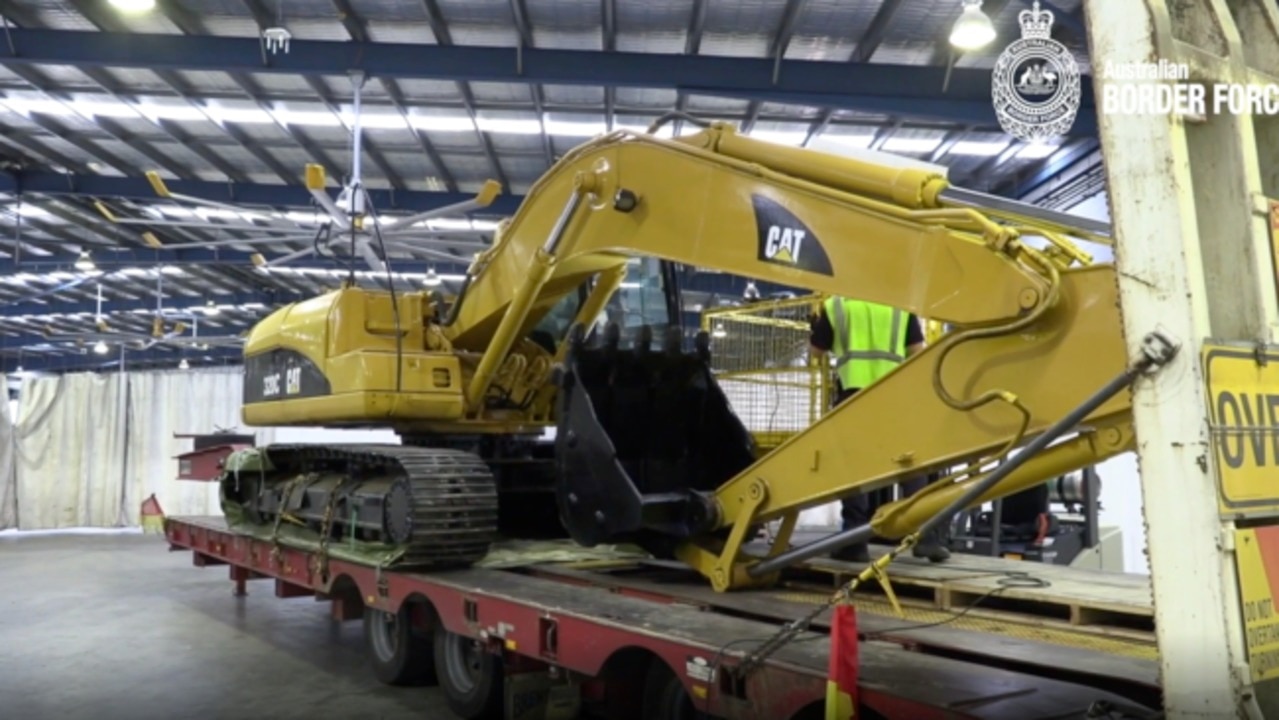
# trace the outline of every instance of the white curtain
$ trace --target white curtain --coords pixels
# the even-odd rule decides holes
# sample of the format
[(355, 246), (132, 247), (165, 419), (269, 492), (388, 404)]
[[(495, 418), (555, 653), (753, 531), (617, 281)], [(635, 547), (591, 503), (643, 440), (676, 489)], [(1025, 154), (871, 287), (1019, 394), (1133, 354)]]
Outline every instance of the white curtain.
[(206, 434), (222, 429), (255, 434), (259, 443), (271, 442), (271, 429), (245, 427), (240, 420), (243, 375), (240, 368), (215, 368), (209, 369), (130, 373), (126, 484), (123, 502), (127, 525), (140, 524), (141, 503), (153, 493), (166, 515), (220, 515), (217, 485), (212, 483), (176, 480), (178, 469), (176, 456), (191, 449), (192, 440), (175, 438), (174, 434)]
[(304, 427), (274, 428), (245, 427), (241, 421), (242, 367), (101, 374), (83, 373), (25, 379), (14, 424), (0, 412), (0, 529), (40, 530), (79, 527), (130, 527), (140, 525), (142, 503), (153, 494), (166, 516), (221, 514), (216, 483), (177, 480), (177, 455), (191, 450), (192, 440), (175, 438), (174, 434), (208, 434), (222, 429), (255, 434), (258, 445), (276, 442), (329, 443), (354, 442), (399, 442), (391, 430), (340, 430)]
[(125, 483), (125, 379), (118, 374), (102, 375), (83, 373), (24, 380), (16, 425), (17, 504), (18, 528), (27, 529), (118, 526), (126, 522), (122, 506)]
[[(242, 371), (238, 367), (199, 370), (102, 374), (84, 373), (26, 379), (23, 384), (15, 424), (0, 418), (0, 529), (11, 527), (27, 530), (79, 527), (115, 527), (139, 525), (142, 502), (154, 493), (166, 515), (220, 515), (216, 484), (177, 480), (177, 455), (191, 449), (191, 440), (174, 438), (174, 434), (205, 434), (221, 429), (244, 431), (239, 419)], [(252, 428), (261, 443), (271, 443), (275, 431), (270, 428)]]
[(11, 403), (0, 410), (0, 530), (17, 527), (17, 504), (16, 441), (11, 408), (15, 404)]

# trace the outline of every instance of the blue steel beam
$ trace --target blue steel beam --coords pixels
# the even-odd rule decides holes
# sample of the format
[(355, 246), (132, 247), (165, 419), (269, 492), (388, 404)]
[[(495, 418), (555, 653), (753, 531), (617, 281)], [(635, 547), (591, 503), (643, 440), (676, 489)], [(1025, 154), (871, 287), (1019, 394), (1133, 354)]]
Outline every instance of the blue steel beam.
[[(145, 177), (120, 177), (28, 171), (18, 173), (0, 172), (0, 192), (101, 197), (113, 197), (143, 200), (160, 200)], [(171, 192), (225, 203), (279, 207), (309, 207), (314, 201), (304, 186), (297, 185), (254, 184), (182, 180), (165, 181)], [(429, 191), (390, 191), (370, 189), (369, 192), (377, 212), (398, 211), (421, 212), (475, 199), (473, 194)], [(518, 195), (500, 195), (489, 207), (470, 213), (477, 216), (493, 215), (502, 216), (513, 214), (524, 197)]]
[[(74, 353), (74, 341), (62, 340), (51, 341), (44, 333), (28, 327), (0, 327), (0, 351), (14, 353), (21, 349), (32, 356), (41, 355)], [(290, 300), (301, 299), (294, 297), (271, 300), (256, 299), (249, 302), (263, 302), (268, 306), (258, 317), (234, 316), (224, 316), (199, 323), (200, 334), (204, 336), (222, 336), (239, 334), (251, 329), (268, 313)], [(73, 321), (54, 319), (45, 323), (59, 334), (68, 335), (92, 331)], [(128, 333), (127, 324), (122, 317), (105, 315), (108, 303), (104, 302), (104, 313), (107, 323)], [(156, 349), (173, 351), (176, 360), (179, 349), (189, 354), (208, 351), (157, 345)], [(103, 338), (114, 354), (119, 352), (121, 342), (133, 342), (132, 340)], [(151, 314), (133, 316), (149, 329)], [(37, 308), (37, 313), (42, 314), (62, 307), (54, 308)], [(198, 306), (198, 303), (183, 303), (179, 310)], [(98, 339), (84, 339), (84, 347), (88, 347)], [(94, 313), (94, 306), (90, 303), (85, 311)], [(117, 302), (110, 303), (118, 307), (124, 303)], [(154, 308), (145, 306), (139, 309), (148, 310)], [(132, 352), (141, 351), (125, 347)], [(7, 312), (0, 319), (13, 313)], [(40, 348), (49, 345), (49, 350)]]
[[(194, 248), (174, 250), (152, 249), (141, 247), (104, 248), (95, 246), (91, 249), (94, 264), (106, 272), (117, 266), (148, 266), (160, 264), (185, 265), (199, 265), (204, 264), (253, 266), (252, 254), (225, 248), (208, 249)], [(50, 272), (58, 270), (72, 271), (78, 255), (74, 253), (65, 253), (60, 255), (15, 261), (13, 257), (0, 257), (0, 275), (23, 272)], [(442, 274), (459, 274), (466, 270), (468, 263), (461, 257), (456, 265), (444, 262), (393, 258), (391, 262), (392, 271), (396, 273), (426, 273), (430, 267)], [(346, 268), (347, 259), (317, 258), (313, 256), (289, 262), (287, 268)], [(357, 261), (357, 271), (367, 270), (361, 259)]]
[[(16, 353), (20, 347), (24, 350), (24, 358), (30, 356), (74, 353), (74, 340), (51, 340), (39, 332), (26, 332), (13, 328), (0, 331), (4, 352)], [(207, 326), (201, 323), (201, 335), (208, 336), (232, 335), (241, 333), (252, 328), (257, 321), (245, 319), (226, 323), (219, 327)], [(133, 340), (114, 340), (102, 337), (112, 353), (119, 353), (120, 342), (133, 342)], [(64, 325), (58, 329), (59, 334), (71, 335), (80, 332), (90, 332), (90, 330), (76, 330)], [(99, 338), (84, 338), (83, 348), (90, 348)], [(176, 361), (179, 348), (165, 345), (165, 349), (172, 349)], [(183, 348), (189, 353), (206, 351), (198, 351), (191, 348)], [(50, 346), (55, 349), (40, 349), (41, 346)]]
[[(301, 293), (284, 291), (274, 292), (264, 291), (226, 294), (212, 294), (199, 298), (172, 295), (165, 300), (166, 305), (174, 306), (165, 309), (197, 309), (209, 300), (219, 305), (240, 305), (259, 303), (270, 306), (306, 299)], [(0, 318), (27, 315), (94, 313), (98, 311), (97, 301), (77, 301), (69, 302), (52, 298), (49, 302), (22, 301), (11, 303), (0, 303)], [(103, 300), (101, 310), (105, 315), (155, 309), (155, 300), (151, 296), (134, 300)]]
[[(113, 348), (109, 355), (98, 355), (94, 353), (57, 355), (25, 352), (19, 361), (15, 348), (4, 349), (0, 364), (5, 373), (14, 373), (20, 363), (25, 372), (46, 372), (57, 373), (83, 371), (111, 372), (119, 370), (120, 356), (118, 348)], [(242, 351), (237, 348), (212, 348), (202, 351), (187, 350), (184, 355), (175, 349), (128, 350), (125, 355), (125, 369), (164, 368), (173, 369), (184, 356), (192, 367), (237, 364), (242, 363)]]
[[(0, 42), (0, 65), (57, 65), (81, 68), (127, 68), (331, 76), (358, 69), (375, 79), (415, 79), (658, 88), (725, 97), (840, 109), (994, 126), (996, 118), (990, 98), (990, 71), (954, 67), (946, 84), (947, 68), (939, 67), (784, 60), (669, 54), (388, 43), (293, 40), (288, 53), (263, 58), (258, 38), (90, 32), (9, 28), (6, 44)], [(1083, 78), (1083, 106), (1071, 134), (1085, 136), (1097, 133), (1090, 78)], [(946, 96), (937, 97), (945, 84)]]
[[(66, 347), (58, 353), (32, 349), (30, 347), (47, 344), (47, 338), (33, 333), (23, 333), (13, 336), (0, 336), (0, 368), (5, 372), (13, 372), (19, 363), (19, 351), (22, 350), (21, 365), (25, 371), (38, 372), (112, 371), (119, 367), (119, 346), (112, 344), (110, 353), (102, 356), (92, 352), (87, 344), (83, 353), (68, 352)], [(126, 350), (126, 368), (151, 367), (174, 368), (184, 356), (192, 366), (215, 364), (220, 365), (239, 365), (242, 361), (241, 348), (214, 348), (203, 350), (158, 347), (150, 350)], [(701, 313), (686, 310), (683, 314), (686, 329), (694, 333), (700, 325)], [(252, 327), (253, 321), (246, 321), (231, 328), (211, 329), (210, 333), (223, 334), (240, 331)], [(768, 287), (760, 287), (766, 295), (773, 290)]]

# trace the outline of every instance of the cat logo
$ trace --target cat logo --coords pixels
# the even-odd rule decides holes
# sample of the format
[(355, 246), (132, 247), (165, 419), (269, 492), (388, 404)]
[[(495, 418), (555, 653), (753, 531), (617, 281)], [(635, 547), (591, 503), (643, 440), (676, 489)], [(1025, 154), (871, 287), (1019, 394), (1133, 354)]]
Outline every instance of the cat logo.
[(801, 254), (802, 245), (807, 232), (803, 230), (775, 225), (771, 225), (768, 230), (764, 248), (764, 253), (766, 258), (775, 262), (791, 264), (796, 264)]
[(811, 230), (798, 218), (781, 204), (771, 199), (755, 194), (752, 199), (757, 227), (758, 241), (757, 259), (761, 261), (825, 275), (833, 275), (829, 259), (823, 246)]

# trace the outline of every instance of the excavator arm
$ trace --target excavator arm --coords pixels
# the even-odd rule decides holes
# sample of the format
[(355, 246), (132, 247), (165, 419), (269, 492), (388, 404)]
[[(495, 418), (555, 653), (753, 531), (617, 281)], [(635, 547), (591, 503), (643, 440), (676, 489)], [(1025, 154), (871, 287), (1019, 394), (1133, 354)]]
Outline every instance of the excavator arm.
[[(1073, 265), (1082, 255), (1063, 235), (1063, 224), (946, 203), (942, 176), (750, 140), (719, 124), (698, 133), (672, 142), (628, 133), (609, 134), (575, 149), (535, 186), (492, 248), (478, 259), (446, 332), (455, 346), (483, 351), (467, 390), (467, 406), (478, 412), (495, 368), (544, 310), (595, 273), (615, 272), (631, 256), (652, 257), (829, 294), (840, 294), (891, 305), (956, 328), (946, 338), (758, 460), (717, 446), (727, 436), (708, 432), (675, 444), (660, 471), (672, 474), (711, 467), (713, 490), (689, 481), (662, 483), (653, 466), (628, 462), (616, 431), (627, 423), (676, 421), (650, 405), (600, 431), (607, 410), (618, 398), (600, 399), (620, 384), (607, 349), (588, 351), (579, 338), (561, 344), (559, 477), (562, 515), (574, 537), (589, 544), (649, 533), (677, 541), (671, 552), (705, 573), (720, 590), (754, 582), (740, 547), (749, 527), (778, 518), (791, 528), (800, 510), (919, 475), (959, 466), (971, 469), (966, 483), (940, 483), (910, 503), (886, 507), (876, 518), (876, 531), (900, 538), (980, 478), (980, 469), (1020, 448), (1126, 367), (1113, 270), (1106, 265)], [(1087, 415), (1077, 436), (1038, 455), (982, 498), (1001, 497), (1132, 448), (1128, 398), (1119, 395)], [(703, 412), (712, 380), (665, 367), (667, 379), (678, 376), (683, 387), (700, 387)], [(652, 363), (632, 393), (654, 384)], [(586, 389), (603, 364), (614, 374)], [(579, 314), (580, 321), (592, 320), (602, 298)], [(1030, 235), (1048, 241), (1044, 251), (1027, 242)], [(1074, 228), (1072, 235), (1097, 240), (1087, 229)], [(666, 403), (666, 411), (688, 411), (690, 406)]]

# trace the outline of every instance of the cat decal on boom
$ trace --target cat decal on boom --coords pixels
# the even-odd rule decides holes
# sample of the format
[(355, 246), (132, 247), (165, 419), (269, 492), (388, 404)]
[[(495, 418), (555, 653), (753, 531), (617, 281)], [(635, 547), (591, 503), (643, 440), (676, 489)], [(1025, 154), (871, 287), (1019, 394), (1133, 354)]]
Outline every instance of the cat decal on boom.
[(780, 203), (761, 195), (751, 195), (758, 236), (758, 257), (760, 261), (825, 275), (833, 275), (829, 258), (820, 241), (807, 225)]

